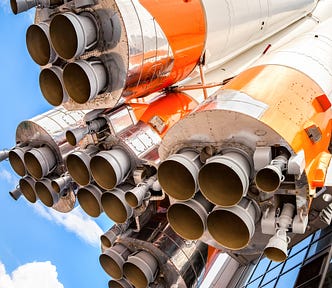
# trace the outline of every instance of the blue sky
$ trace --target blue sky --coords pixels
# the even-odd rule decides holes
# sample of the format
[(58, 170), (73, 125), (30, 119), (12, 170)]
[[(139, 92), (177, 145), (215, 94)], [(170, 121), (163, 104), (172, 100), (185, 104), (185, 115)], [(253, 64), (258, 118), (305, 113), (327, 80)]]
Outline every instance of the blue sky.
[[(98, 260), (100, 252), (99, 241), (99, 235), (113, 224), (104, 216), (93, 219), (84, 214), (78, 206), (71, 213), (63, 214), (44, 207), (40, 202), (34, 205), (30, 204), (23, 196), (16, 202), (9, 196), (8, 192), (16, 187), (19, 179), (11, 168), (8, 161), (2, 161), (0, 165), (0, 288), (76, 288), (107, 287), (108, 277), (101, 268)], [(26, 29), (33, 22), (34, 9), (18, 15), (12, 15), (8, 0), (0, 0), (0, 34), (1, 38), (0, 53), (0, 74), (1, 94), (0, 117), (0, 149), (13, 147), (15, 143), (15, 133), (17, 125), (22, 121), (53, 108), (42, 97), (38, 84), (39, 66), (32, 61), (26, 49), (25, 40)]]

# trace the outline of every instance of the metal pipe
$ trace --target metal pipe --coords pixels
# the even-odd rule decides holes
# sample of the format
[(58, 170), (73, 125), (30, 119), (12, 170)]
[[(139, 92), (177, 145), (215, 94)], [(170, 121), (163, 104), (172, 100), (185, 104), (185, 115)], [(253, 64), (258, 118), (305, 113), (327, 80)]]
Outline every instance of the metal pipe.
[(21, 197), (22, 193), (20, 188), (18, 186), (17, 188), (9, 192), (10, 196), (15, 200), (17, 200)]
[(7, 159), (9, 157), (9, 153), (10, 151), (6, 149), (4, 149), (0, 151), (0, 162)]

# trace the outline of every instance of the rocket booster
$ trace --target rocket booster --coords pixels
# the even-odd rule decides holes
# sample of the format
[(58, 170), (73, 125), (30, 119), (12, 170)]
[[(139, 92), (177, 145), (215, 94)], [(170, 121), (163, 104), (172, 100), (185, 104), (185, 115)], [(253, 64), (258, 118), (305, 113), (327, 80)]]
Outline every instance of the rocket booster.
[[(297, 37), (287, 45), (268, 52), (250, 68), (244, 71), (203, 102), (191, 113), (168, 131), (163, 139), (159, 149), (159, 155), (163, 160), (158, 169), (158, 179), (163, 189), (171, 198), (173, 203), (168, 210), (168, 218), (171, 225), (181, 236), (190, 239), (199, 239), (215, 247), (222, 247), (231, 253), (249, 255), (264, 250), (269, 258), (276, 261), (283, 261), (287, 256), (287, 243), (293, 239), (289, 235), (311, 233), (307, 229), (308, 219), (312, 217), (311, 202), (321, 190), (330, 196), (331, 190), (331, 149), (332, 113), (331, 106), (332, 34), (329, 28), (332, 22), (330, 18), (318, 25), (316, 29)], [(262, 241), (267, 234), (274, 235), (269, 241)], [(328, 211), (330, 202), (326, 201), (325, 206)], [(173, 179), (172, 184), (166, 179)]]
[[(104, 212), (116, 224), (101, 237), (102, 253), (99, 260), (102, 267), (112, 278), (108, 287), (197, 287), (217, 250), (222, 250), (244, 264), (256, 258), (262, 253), (274, 261), (285, 261), (287, 249), (315, 229), (327, 226), (332, 218), (330, 203), (324, 195), (332, 196), (331, 143), (332, 35), (328, 28), (331, 23), (329, 12), (332, 5), (325, 1), (304, 0), (288, 1), (217, 1), (79, 0), (75, 1), (11, 0), (11, 7), (15, 14), (37, 6), (35, 23), (27, 29), (26, 42), (30, 56), (41, 68), (39, 83), (43, 95), (50, 104), (59, 107), (18, 125), (15, 148), (0, 152), (0, 161), (8, 158), (13, 169), (21, 177), (18, 188), (9, 193), (16, 201), (21, 195), (34, 204), (38, 199), (45, 205), (61, 212), (69, 212), (77, 202), (88, 215), (97, 217)], [(266, 38), (273, 45), (258, 46)]]
[[(70, 1), (64, 4), (59, 3), (49, 4), (50, 14), (44, 9), (37, 9), (36, 23), (29, 27), (26, 37), (28, 50), (31, 56), (43, 69), (40, 74), (40, 87), (45, 98), (51, 104), (57, 106), (63, 103), (67, 109), (83, 109), (110, 108), (134, 98), (141, 97), (162, 89), (184, 79), (201, 63), (208, 70), (214, 69), (249, 48), (286, 27), (311, 12), (316, 5), (316, 1), (303, 0), (294, 2), (292, 6), (282, 2), (274, 3), (267, 1), (263, 6), (258, 0), (247, 3), (240, 1), (166, 1), (124, 1), (104, 0), (97, 3)], [(12, 0), (12, 7), (18, 7), (27, 0)], [(35, 3), (45, 8), (45, 3)], [(20, 9), (14, 8), (14, 12)]]

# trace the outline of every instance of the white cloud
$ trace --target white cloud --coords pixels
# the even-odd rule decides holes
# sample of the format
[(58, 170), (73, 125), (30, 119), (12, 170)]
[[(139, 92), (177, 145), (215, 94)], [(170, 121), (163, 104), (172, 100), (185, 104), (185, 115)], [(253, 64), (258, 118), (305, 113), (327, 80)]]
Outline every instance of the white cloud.
[(55, 210), (47, 208), (39, 202), (36, 203), (31, 206), (36, 210), (38, 214), (47, 219), (65, 227), (67, 230), (72, 232), (89, 244), (98, 247), (100, 244), (100, 237), (103, 233), (102, 229), (98, 225), (95, 221), (94, 221), (82, 211), (80, 207), (77, 207), (68, 213), (61, 213)]
[(7, 274), (4, 264), (0, 262), (0, 288), (46, 288), (64, 288), (63, 284), (60, 283), (58, 279), (58, 274), (54, 265), (49, 261), (44, 262), (38, 262), (28, 263), (18, 267), (17, 269), (13, 271), (11, 275)]
[(7, 170), (3, 168), (1, 168), (0, 171), (0, 179), (4, 180), (5, 181), (9, 184), (14, 188), (17, 186), (19, 178), (15, 176), (15, 175), (11, 173)]

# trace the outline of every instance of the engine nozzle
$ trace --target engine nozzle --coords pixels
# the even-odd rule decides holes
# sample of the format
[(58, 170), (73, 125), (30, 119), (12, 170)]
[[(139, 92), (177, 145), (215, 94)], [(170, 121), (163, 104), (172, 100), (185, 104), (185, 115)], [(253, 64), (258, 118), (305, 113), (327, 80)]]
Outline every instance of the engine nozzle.
[(52, 180), (48, 178), (45, 178), (41, 180), (36, 182), (35, 187), (36, 194), (37, 194), (40, 200), (45, 206), (50, 207), (51, 207), (58, 202), (60, 198), (60, 194), (55, 191), (52, 186)]
[(195, 198), (182, 202), (177, 202), (171, 205), (168, 209), (167, 214), (167, 218), (171, 226), (176, 233), (182, 237), (186, 239), (192, 240), (196, 240), (200, 238), (203, 234), (206, 228), (206, 223), (208, 215), (212, 208), (212, 204), (208, 201), (199, 193), (196, 193)]
[(137, 288), (144, 288), (148, 287), (150, 282), (154, 281), (155, 277), (158, 267), (158, 263), (155, 257), (149, 253), (145, 251), (141, 250), (135, 254), (129, 256), (123, 267), (123, 271), (126, 278)]
[(74, 101), (79, 104), (83, 104), (95, 98), (100, 92), (106, 88), (107, 82), (107, 72), (105, 66), (99, 61), (94, 61), (78, 60), (68, 64), (64, 67), (63, 76), (64, 85), (69, 97)]
[(126, 152), (119, 148), (115, 148), (108, 151), (102, 151), (92, 157), (90, 164), (91, 172), (94, 179), (98, 185), (106, 190), (111, 190), (123, 181), (130, 168), (130, 159)]
[(96, 44), (97, 40), (97, 28), (94, 20), (90, 17), (75, 14), (70, 12), (65, 13), (56, 15), (52, 20), (50, 24), (50, 36), (52, 44), (55, 50), (59, 56), (63, 58), (68, 60), (79, 56), (83, 54), (85, 50), (90, 48)]
[(68, 155), (66, 159), (66, 163), (67, 169), (69, 173), (75, 182), (82, 186), (88, 185), (91, 182), (92, 178), (91, 174), (90, 165), (91, 157), (96, 154), (99, 150), (96, 146), (92, 145), (91, 145), (86, 148), (87, 149), (76, 151)]
[(214, 204), (226, 207), (232, 206), (236, 204), (246, 195), (249, 185), (250, 165), (246, 157), (239, 153), (235, 152), (230, 152), (223, 155), (217, 155), (212, 157), (207, 160), (205, 165), (200, 169), (198, 178), (201, 191), (206, 198)]
[(19, 186), (21, 191), (24, 196), (29, 202), (34, 203), (37, 201), (37, 195), (35, 189), (36, 180), (29, 176), (25, 176), (25, 177), (20, 179), (19, 182)]
[(18, 175), (23, 177), (27, 172), (26, 166), (24, 160), (24, 156), (25, 152), (29, 151), (32, 148), (29, 146), (26, 146), (22, 147), (16, 147), (11, 150), (10, 150), (8, 155), (9, 157), (9, 161), (13, 169)]
[(118, 280), (122, 278), (123, 276), (123, 266), (128, 257), (131, 253), (125, 246), (119, 243), (118, 243), (113, 246), (112, 247), (107, 249), (100, 255), (99, 260), (101, 265), (105, 272), (113, 278)]
[(21, 190), (18, 186), (17, 188), (9, 192), (9, 194), (13, 199), (17, 201), (21, 196), (22, 194)]
[(129, 206), (125, 199), (125, 191), (123, 190), (121, 189), (129, 190), (129, 189), (124, 188), (127, 186), (125, 185), (121, 188), (121, 186), (113, 189), (114, 190), (104, 192), (102, 195), (101, 200), (102, 205), (103, 209), (107, 216), (115, 222), (118, 223), (123, 223), (133, 215), (133, 207)]
[(57, 59), (57, 55), (51, 45), (50, 41), (49, 28), (49, 24), (45, 22), (41, 22), (39, 23), (30, 25), (26, 33), (26, 43), (28, 51), (32, 59), (39, 65), (44, 66), (49, 63), (53, 63)]
[(40, 73), (39, 78), (39, 83), (41, 91), (44, 97), (47, 102), (54, 106), (58, 106), (68, 101), (68, 97), (67, 93), (64, 88), (63, 79), (62, 77), (63, 71), (60, 67), (56, 66), (52, 66), (48, 68), (44, 68)]
[(110, 280), (108, 283), (108, 287), (111, 288), (133, 288), (133, 287), (124, 277), (123, 279), (117, 280)]
[(80, 205), (82, 208), (89, 216), (94, 217), (98, 217), (103, 211), (103, 209), (101, 205), (101, 200), (102, 192), (97, 186), (90, 184), (88, 185), (80, 188), (77, 193), (77, 197)]
[(52, 150), (47, 146), (43, 146), (38, 148), (33, 148), (24, 154), (24, 161), (28, 171), (33, 177), (37, 179), (41, 179), (46, 176), (55, 168), (57, 161), (55, 156)]
[(161, 163), (158, 169), (158, 179), (161, 186), (166, 193), (170, 196), (178, 200), (187, 200), (193, 197), (193, 196), (198, 189), (197, 177), (201, 164), (199, 159), (199, 155), (197, 152), (188, 150), (189, 151), (184, 151), (178, 154), (174, 154), (169, 157)]
[(233, 250), (238, 250), (247, 246), (253, 235), (255, 230), (255, 223), (257, 216), (257, 212), (253, 202), (247, 198), (243, 198), (237, 205), (230, 207), (224, 207), (216, 206), (208, 216), (207, 223), (208, 230), (212, 237), (221, 245), (226, 248)]

